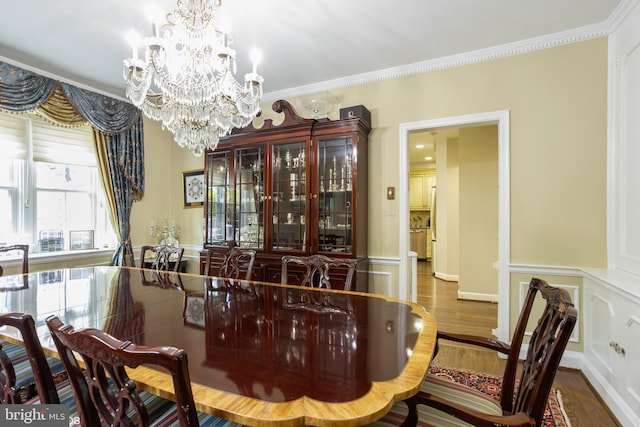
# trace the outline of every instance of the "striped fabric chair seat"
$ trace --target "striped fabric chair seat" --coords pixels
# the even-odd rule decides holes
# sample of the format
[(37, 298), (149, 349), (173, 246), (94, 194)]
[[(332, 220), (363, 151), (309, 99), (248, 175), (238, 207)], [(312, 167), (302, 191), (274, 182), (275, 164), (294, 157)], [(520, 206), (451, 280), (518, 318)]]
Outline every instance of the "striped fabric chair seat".
[[(429, 374), (425, 379), (421, 387), (421, 391), (438, 396), (450, 402), (488, 414), (501, 416), (502, 412), (499, 402), (488, 395), (455, 382), (449, 379)], [(473, 426), (454, 417), (425, 405), (418, 405), (418, 412), (419, 417), (418, 426), (423, 427), (430, 427)], [(377, 427), (383, 427), (400, 426), (407, 416), (408, 410), (407, 405), (402, 401), (394, 404), (391, 410), (381, 419), (370, 425)], [(428, 423), (422, 420), (429, 420)]]
[[(110, 424), (119, 418), (122, 425), (151, 426), (208, 426), (231, 427), (239, 424), (214, 416), (197, 412), (192, 393), (186, 352), (178, 348), (166, 346), (144, 346), (122, 341), (99, 329), (81, 329), (76, 331), (71, 325), (65, 325), (57, 316), (50, 316), (46, 321), (52, 337), (64, 364), (76, 401), (77, 411), (82, 422), (91, 426), (105, 423)], [(172, 378), (176, 401), (169, 400), (136, 388), (127, 373), (127, 369), (135, 369), (144, 365), (153, 365), (162, 367)], [(120, 408), (127, 408), (123, 413)]]
[[(140, 390), (138, 392), (149, 412), (150, 419), (154, 420), (152, 426), (167, 427), (179, 426), (175, 408), (175, 403), (148, 392)], [(56, 382), (56, 388), (60, 399), (60, 403), (69, 406), (69, 420), (78, 419), (78, 414), (74, 399), (73, 392), (67, 378)], [(239, 424), (235, 423), (210, 415), (202, 413), (198, 413), (198, 419), (201, 427), (224, 427), (239, 426)], [(24, 403), (28, 404), (41, 404), (38, 395)], [(82, 427), (79, 421), (75, 423), (69, 423), (70, 427)]]
[[(139, 395), (148, 410), (152, 426), (163, 427), (179, 427), (180, 425), (177, 414), (175, 402), (168, 400), (146, 391), (138, 390)], [(198, 412), (198, 419), (200, 427), (230, 427), (241, 426), (240, 424), (233, 422), (211, 415), (200, 412)], [(78, 425), (73, 427), (80, 427), (80, 423)]]
[[(151, 421), (151, 426), (164, 427), (179, 427), (180, 425), (177, 415), (176, 406), (175, 402), (163, 398), (151, 393), (138, 389), (137, 391), (147, 410)], [(201, 427), (239, 427), (242, 425), (211, 415), (198, 412), (198, 420)], [(75, 408), (71, 406), (70, 415), (76, 415)], [(129, 411), (130, 417), (135, 420), (135, 416), (133, 411)], [(70, 424), (70, 427), (81, 427), (79, 422), (76, 424)], [(73, 397), (71, 389), (69, 389), (71, 399), (70, 403), (73, 403)], [(63, 397), (62, 394), (60, 397), (62, 402)]]
[[(68, 379), (65, 377), (61, 377), (62, 379), (56, 381), (56, 389), (60, 400), (60, 404), (68, 405), (69, 409), (69, 419), (77, 416), (77, 412), (74, 399), (73, 392), (70, 386)], [(25, 402), (25, 404), (42, 404), (38, 395), (32, 398)], [(79, 422), (76, 426), (80, 426)]]
[[(20, 389), (25, 390), (20, 394), (24, 400), (31, 399), (36, 395), (35, 380), (25, 347), (21, 345), (18, 345), (2, 341), (2, 349), (7, 355), (13, 364), (16, 376), (16, 386)], [(45, 356), (50, 367), (54, 379), (58, 376), (64, 376), (64, 367), (61, 361), (51, 356)]]
[[(154, 426), (179, 426), (175, 409), (175, 403), (148, 392), (139, 390), (139, 394), (148, 410)], [(2, 348), (14, 364), (18, 386), (29, 386), (35, 381), (28, 359), (25, 348), (19, 345), (3, 342)], [(62, 362), (52, 357), (46, 356), (55, 378), (56, 387), (61, 404), (69, 406), (69, 419), (77, 419), (77, 411), (72, 390), (66, 376)], [(238, 424), (208, 414), (198, 413), (199, 426), (222, 427), (238, 426)], [(25, 398), (25, 404), (41, 404), (40, 399), (37, 395)], [(70, 424), (70, 427), (80, 427), (80, 423)]]
[[(175, 403), (148, 392), (140, 390), (137, 391), (148, 410), (150, 419), (153, 420), (152, 425), (160, 427), (178, 427), (179, 423), (175, 409)], [(77, 410), (74, 399), (73, 392), (70, 386), (68, 378), (56, 383), (57, 391), (60, 399), (60, 403), (69, 406), (69, 420), (78, 420), (77, 422), (68, 424), (71, 427), (82, 427), (79, 421)], [(210, 415), (198, 412), (199, 425), (202, 427), (222, 427), (241, 426), (238, 424)], [(41, 404), (37, 396), (26, 402), (28, 404)], [(132, 411), (130, 416), (134, 417)]]

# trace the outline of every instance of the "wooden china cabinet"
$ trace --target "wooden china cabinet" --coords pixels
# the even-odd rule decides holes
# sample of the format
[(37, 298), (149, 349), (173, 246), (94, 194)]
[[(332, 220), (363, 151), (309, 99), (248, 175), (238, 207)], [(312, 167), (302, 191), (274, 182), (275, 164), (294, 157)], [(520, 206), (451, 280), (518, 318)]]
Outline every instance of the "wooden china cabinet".
[[(285, 114), (281, 125), (276, 125), (268, 118), (258, 130), (251, 124), (222, 139), (215, 151), (207, 151), (205, 155), (205, 176), (206, 184), (204, 218), (204, 249), (201, 255), (200, 272), (204, 274), (204, 260), (206, 250), (224, 250), (232, 246), (257, 250), (253, 279), (280, 283), (281, 256), (320, 254), (335, 257), (354, 258), (358, 260), (358, 271), (352, 289), (367, 292), (367, 143), (370, 126), (358, 117), (339, 120), (318, 120), (299, 117), (288, 102), (281, 100), (273, 104), (273, 111)], [(338, 271), (332, 275), (332, 288), (341, 288), (345, 273)], [(294, 269), (287, 282), (293, 285), (300, 275)]]

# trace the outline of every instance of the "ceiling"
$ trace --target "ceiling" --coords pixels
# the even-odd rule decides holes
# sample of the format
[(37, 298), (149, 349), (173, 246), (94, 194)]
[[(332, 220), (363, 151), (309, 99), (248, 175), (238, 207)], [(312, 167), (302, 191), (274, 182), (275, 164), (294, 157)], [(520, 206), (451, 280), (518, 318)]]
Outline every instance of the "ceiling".
[(437, 154), (436, 149), (436, 137), (444, 138), (446, 140), (458, 139), (459, 129), (455, 127), (447, 127), (445, 128), (434, 128), (409, 132), (408, 139), (408, 152), (410, 169), (430, 169), (435, 168), (436, 158)]
[[(351, 0), (347, 1), (313, 0), (278, 1), (262, 0), (223, 0), (223, 11), (231, 24), (232, 46), (237, 52), (237, 76), (240, 80), (250, 68), (249, 51), (256, 46), (262, 51), (263, 59), (257, 70), (264, 78), (265, 101), (301, 96), (298, 106), (309, 113), (319, 105), (339, 103), (329, 90), (353, 82), (377, 79), (368, 76), (393, 75), (408, 69), (420, 69), (421, 64), (555, 34), (592, 33), (606, 27), (615, 10), (629, 0), (538, 0), (534, 1), (494, 0)], [(3, 22), (0, 26), (0, 59), (73, 84), (125, 100), (122, 60), (131, 56), (131, 49), (126, 40), (127, 33), (133, 30), (144, 36), (151, 35), (152, 27), (147, 15), (150, 3), (166, 14), (176, 8), (176, 0), (112, 0), (108, 1), (46, 0), (7, 1), (3, 6)], [(435, 167), (434, 129), (411, 133), (409, 140), (409, 160), (412, 168)], [(448, 137), (457, 137), (457, 129), (447, 129)]]
[(437, 133), (435, 130), (429, 130), (411, 132), (408, 136), (408, 142), (409, 148), (408, 152), (410, 167), (410, 169), (418, 169), (435, 168), (436, 155), (435, 146), (435, 137)]
[[(494, 0), (351, 0), (347, 1), (313, 0), (278, 1), (260, 0), (224, 0), (223, 9), (232, 23), (233, 46), (237, 51), (239, 77), (250, 69), (249, 52), (254, 45), (262, 50), (264, 59), (257, 69), (264, 77), (265, 99), (271, 93), (316, 85), (322, 82), (351, 78), (360, 74), (390, 69), (589, 26), (605, 23), (622, 0), (538, 0), (534, 1)], [(144, 12), (149, 2), (141, 0), (79, 1), (74, 0), (24, 0), (3, 3), (3, 21), (0, 27), (0, 59), (82, 86), (124, 99), (124, 82), (122, 76), (122, 60), (132, 55), (125, 36), (132, 29), (143, 35), (151, 35), (151, 25)], [(153, 4), (168, 13), (175, 8), (175, 0), (155, 0)]]

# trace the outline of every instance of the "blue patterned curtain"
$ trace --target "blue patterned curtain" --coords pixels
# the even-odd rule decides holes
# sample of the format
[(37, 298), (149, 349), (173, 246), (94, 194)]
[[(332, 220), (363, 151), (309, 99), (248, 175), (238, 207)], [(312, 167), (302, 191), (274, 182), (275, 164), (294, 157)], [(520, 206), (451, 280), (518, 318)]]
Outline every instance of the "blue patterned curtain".
[(13, 112), (25, 112), (33, 110), (40, 105), (44, 104), (52, 94), (57, 85), (56, 81), (19, 68), (0, 61), (0, 108)]
[(55, 90), (60, 87), (71, 105), (95, 129), (94, 134), (102, 177), (109, 177), (111, 183), (104, 182), (104, 187), (111, 193), (106, 196), (114, 205), (112, 209), (116, 216), (120, 241), (110, 264), (131, 266), (135, 264), (130, 236), (130, 215), (133, 202), (142, 198), (144, 194), (144, 151), (142, 118), (138, 109), (131, 104), (69, 85), (31, 72), (0, 61), (0, 108), (12, 112), (28, 112), (45, 105)]

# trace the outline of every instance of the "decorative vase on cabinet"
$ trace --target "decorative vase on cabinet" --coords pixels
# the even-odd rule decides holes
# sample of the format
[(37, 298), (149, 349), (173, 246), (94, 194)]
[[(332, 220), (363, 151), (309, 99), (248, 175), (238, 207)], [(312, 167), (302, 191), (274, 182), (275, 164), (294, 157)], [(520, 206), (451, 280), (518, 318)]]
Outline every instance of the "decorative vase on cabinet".
[[(201, 256), (201, 273), (209, 273), (204, 271), (204, 251), (228, 248), (234, 246), (256, 250), (257, 280), (280, 282), (281, 256), (321, 254), (333, 257), (356, 258), (358, 262), (358, 273), (352, 289), (367, 291), (367, 140), (370, 127), (360, 118), (320, 121), (299, 117), (288, 102), (280, 100), (273, 103), (273, 110), (284, 115), (284, 121), (277, 126), (268, 118), (259, 130), (251, 124), (222, 139), (215, 151), (208, 151), (205, 156), (205, 173), (206, 185), (204, 219), (204, 250)], [(341, 288), (342, 271), (332, 273), (332, 287)]]

